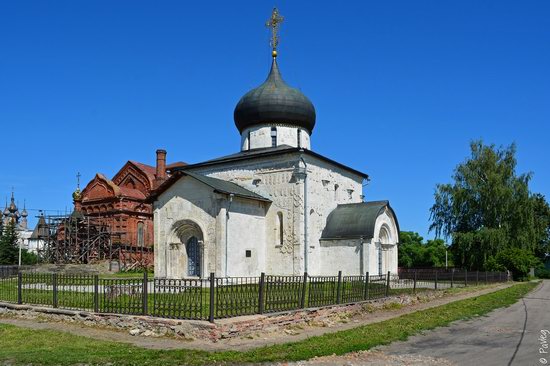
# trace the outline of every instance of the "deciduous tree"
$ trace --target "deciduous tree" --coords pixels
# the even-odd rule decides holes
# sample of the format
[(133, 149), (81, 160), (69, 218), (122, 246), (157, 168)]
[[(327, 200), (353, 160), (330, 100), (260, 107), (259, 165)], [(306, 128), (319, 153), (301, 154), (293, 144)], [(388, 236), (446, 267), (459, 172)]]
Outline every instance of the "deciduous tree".
[(434, 205), (430, 208), (432, 222), (429, 230), (434, 230), (437, 236), (451, 239), (451, 248), (456, 265), (474, 269), (484, 269), (488, 259), (506, 248), (520, 248), (539, 255), (548, 250), (550, 211), (543, 196), (530, 194), (528, 186), (532, 173), (516, 174), (516, 148), (514, 144), (499, 149), (493, 145), (485, 145), (480, 141), (473, 141), (470, 146), (471, 156), (456, 167), (451, 184), (437, 184)]
[[(428, 240), (425, 244), (422, 237), (417, 232), (401, 232), (400, 236), (398, 256), (398, 265), (401, 267), (413, 268), (424, 267), (444, 267), (445, 265), (447, 246), (442, 239)], [(453, 266), (452, 258), (449, 255), (448, 261), (448, 265)]]

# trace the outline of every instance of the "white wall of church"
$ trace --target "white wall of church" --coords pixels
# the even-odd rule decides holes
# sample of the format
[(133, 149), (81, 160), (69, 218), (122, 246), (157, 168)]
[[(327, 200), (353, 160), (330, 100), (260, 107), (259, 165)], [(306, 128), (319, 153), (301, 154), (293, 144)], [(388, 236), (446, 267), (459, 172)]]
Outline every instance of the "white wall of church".
[(160, 195), (154, 204), (155, 236), (155, 277), (182, 278), (187, 276), (187, 259), (185, 243), (182, 243), (176, 232), (178, 221), (189, 220), (197, 224), (201, 228), (204, 252), (203, 253), (203, 269), (209, 270), (221, 266), (217, 261), (220, 254), (216, 244), (216, 233), (217, 229), (216, 220), (220, 210), (215, 200), (208, 199), (213, 196), (210, 188), (189, 177), (183, 177), (172, 185), (170, 189)]
[[(246, 276), (255, 275), (265, 271), (266, 262), (265, 239), (265, 210), (263, 202), (236, 198), (231, 205), (228, 223), (228, 259), (227, 276)], [(247, 251), (250, 251), (250, 257), (247, 257)]]
[[(234, 197), (230, 205), (228, 195), (214, 193), (210, 187), (190, 177), (182, 177), (157, 198), (154, 208), (155, 232), (155, 277), (181, 278), (188, 277), (188, 258), (186, 248), (186, 239), (177, 233), (181, 223), (191, 221), (200, 228), (200, 235), (193, 235), (199, 237), (202, 250), (201, 275), (205, 278), (211, 271), (220, 276), (244, 276), (265, 271), (265, 247), (259, 244), (265, 242), (265, 202)], [(226, 213), (229, 207), (229, 217), (226, 225)], [(226, 226), (227, 232), (227, 262), (226, 260)], [(246, 257), (246, 250), (250, 250), (250, 257)]]
[(247, 128), (241, 134), (241, 150), (246, 150), (260, 148), (272, 147), (272, 128), (276, 128), (276, 146), (285, 145), (296, 147), (301, 147), (305, 149), (311, 149), (311, 145), (310, 136), (307, 130), (298, 128), (294, 126), (276, 125), (270, 124), (272, 125), (260, 125)]
[[(231, 181), (272, 200), (265, 218), (264, 241), (256, 240), (256, 249), (260, 254), (263, 245), (266, 258), (265, 267), (266, 272), (272, 274), (299, 274), (304, 272), (304, 184), (303, 179), (297, 179), (294, 170), (299, 161), (299, 152), (268, 158), (235, 162), (231, 166), (221, 165), (197, 168), (197, 173)], [(308, 166), (308, 225), (309, 231), (308, 272), (313, 275), (325, 273), (325, 264), (322, 259), (323, 255), (319, 240), (329, 214), (338, 204), (361, 202), (362, 188), (362, 177), (320, 159), (304, 154), (303, 156)], [(283, 242), (280, 242), (279, 214), (281, 214), (283, 223)], [(250, 227), (242, 227), (240, 235)], [(341, 267), (348, 266), (348, 262), (342, 262)], [(243, 259), (240, 251), (237, 258)], [(241, 224), (234, 224), (233, 228), (237, 227)], [(230, 244), (239, 237), (230, 240)], [(342, 252), (342, 259), (346, 255)]]
[[(338, 241), (331, 244), (321, 243), (320, 239), (329, 214), (338, 204), (357, 203), (362, 202), (362, 177), (344, 170), (329, 163), (313, 157), (309, 157), (306, 161), (308, 165), (308, 225), (309, 229), (308, 236), (309, 247), (308, 258), (308, 273), (323, 275), (336, 272), (340, 270), (348, 274), (360, 274), (360, 267), (361, 257), (358, 241)], [(333, 253), (334, 261), (328, 260)]]
[(349, 239), (347, 240), (329, 240), (320, 242), (317, 259), (320, 265), (311, 267), (317, 267), (315, 273), (317, 275), (336, 276), (341, 269), (343, 275), (358, 275), (365, 272), (363, 261), (363, 254), (361, 246), (361, 241), (358, 239)]
[[(397, 246), (398, 238), (397, 226), (394, 219), (390, 213), (386, 211), (379, 215), (376, 221), (374, 233), (375, 237), (369, 242), (368, 249), (368, 272), (373, 275), (380, 274), (385, 274), (389, 271), (393, 274), (397, 274), (398, 270), (398, 250)], [(381, 237), (382, 228), (389, 234), (387, 237)]]

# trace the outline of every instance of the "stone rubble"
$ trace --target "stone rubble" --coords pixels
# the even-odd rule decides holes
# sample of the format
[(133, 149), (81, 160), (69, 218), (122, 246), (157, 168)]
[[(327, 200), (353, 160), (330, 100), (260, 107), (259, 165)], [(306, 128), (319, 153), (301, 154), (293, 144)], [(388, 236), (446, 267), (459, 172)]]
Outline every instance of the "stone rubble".
[(381, 309), (395, 309), (418, 302), (426, 302), (446, 295), (444, 291), (424, 291), (416, 295), (402, 295), (365, 302), (311, 309), (307, 309), (273, 314), (255, 315), (216, 320), (214, 324), (204, 321), (166, 319), (153, 317), (110, 314), (99, 314), (77, 311), (60, 310), (49, 308), (43, 308), (24, 305), (0, 304), (0, 316), (4, 316), (60, 322), (78, 323), (86, 326), (112, 328), (127, 332), (132, 336), (155, 337), (165, 336), (188, 340), (198, 339), (216, 342), (223, 339), (263, 337), (270, 334), (283, 332), (289, 335), (298, 335), (304, 326), (313, 327), (333, 327), (339, 323), (346, 323), (352, 321), (355, 316), (368, 314)]

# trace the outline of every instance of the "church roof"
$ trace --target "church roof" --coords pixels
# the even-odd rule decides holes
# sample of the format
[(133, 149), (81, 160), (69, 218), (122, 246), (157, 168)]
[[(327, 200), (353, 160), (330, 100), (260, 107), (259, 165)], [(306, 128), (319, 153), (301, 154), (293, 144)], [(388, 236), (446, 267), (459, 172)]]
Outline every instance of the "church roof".
[[(146, 197), (144, 193), (137, 189), (129, 188), (130, 187), (119, 186), (109, 179), (104, 175), (100, 173), (96, 173), (95, 177), (90, 181), (84, 189), (82, 194), (84, 198), (84, 202), (92, 201), (99, 199), (96, 197), (88, 197), (89, 190), (93, 189), (94, 185), (92, 184), (96, 181), (101, 181), (112, 190), (114, 196), (117, 197), (121, 196), (135, 199), (144, 200)], [(106, 198), (108, 196), (98, 198), (100, 199)]]
[(45, 219), (43, 215), (40, 215), (38, 222), (33, 231), (29, 239), (34, 240), (38, 240), (42, 238), (44, 238), (48, 236), (48, 227), (46, 223)]
[(377, 217), (386, 209), (390, 211), (395, 221), (399, 233), (399, 225), (395, 214), (388, 201), (373, 201), (348, 204), (340, 204), (330, 213), (327, 219), (327, 223), (322, 233), (321, 240), (344, 239), (372, 239), (374, 236), (375, 225)]
[(284, 154), (289, 153), (301, 152), (307, 155), (312, 156), (358, 175), (365, 179), (369, 179), (368, 174), (359, 171), (337, 162), (311, 150), (285, 145), (278, 145), (280, 146), (241, 151), (237, 153), (194, 164), (190, 164), (180, 168), (176, 167), (172, 169), (172, 171), (185, 170), (207, 166), (224, 164), (238, 161)]
[(300, 91), (287, 85), (282, 78), (277, 63), (276, 58), (274, 56), (270, 72), (265, 82), (256, 88), (249, 91), (239, 101), (234, 111), (234, 122), (240, 133), (247, 128), (256, 125), (275, 123), (280, 124), (286, 124), (303, 128), (307, 130), (311, 133), (315, 125), (316, 117), (315, 108), (309, 99)]
[[(151, 188), (153, 185), (155, 180), (156, 168), (152, 166), (146, 164), (131, 160), (130, 159), (127, 163), (133, 164), (136, 167), (143, 172), (143, 173), (147, 178)], [(126, 163), (121, 170), (113, 177), (113, 180), (115, 180), (117, 176), (123, 172), (126, 165)]]
[(220, 179), (206, 176), (188, 171), (179, 170), (175, 173), (167, 180), (152, 194), (151, 198), (155, 198), (166, 190), (182, 176), (189, 176), (211, 187), (216, 192), (226, 194), (232, 194), (238, 197), (257, 200), (267, 202), (271, 202), (271, 200), (234, 183)]

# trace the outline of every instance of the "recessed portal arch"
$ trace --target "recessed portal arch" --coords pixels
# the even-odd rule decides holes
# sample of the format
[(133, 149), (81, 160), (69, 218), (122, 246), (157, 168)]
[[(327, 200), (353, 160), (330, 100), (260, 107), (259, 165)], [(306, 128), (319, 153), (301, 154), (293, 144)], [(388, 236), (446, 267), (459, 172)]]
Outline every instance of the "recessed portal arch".
[(203, 277), (204, 263), (203, 264), (204, 254), (204, 240), (203, 231), (197, 223), (191, 220), (180, 220), (173, 224), (173, 232), (182, 247), (178, 254), (183, 257), (179, 264), (184, 267), (182, 272), (185, 276), (194, 277)]

